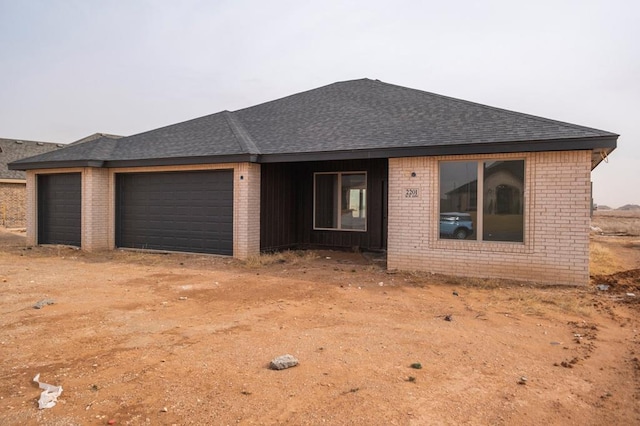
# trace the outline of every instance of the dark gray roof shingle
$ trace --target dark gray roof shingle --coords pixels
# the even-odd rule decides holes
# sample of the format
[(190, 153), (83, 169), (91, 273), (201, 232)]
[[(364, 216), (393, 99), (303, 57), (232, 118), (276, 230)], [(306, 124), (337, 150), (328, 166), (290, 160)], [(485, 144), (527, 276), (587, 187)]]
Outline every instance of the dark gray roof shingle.
[(615, 135), (603, 131), (514, 112), (372, 80), (365, 79), (338, 83), (235, 112), (264, 154), (365, 149), (374, 149), (528, 141)]
[(129, 164), (179, 164), (228, 161), (231, 156), (244, 156), (245, 161), (269, 162), (302, 159), (321, 159), (327, 152), (336, 158), (347, 153), (352, 157), (391, 156), (487, 152), (487, 146), (497, 152), (511, 152), (549, 149), (549, 142), (556, 144), (552, 149), (580, 149), (605, 148), (610, 152), (615, 146), (617, 135), (609, 132), (510, 111), (368, 79), (361, 79), (336, 83), (233, 112), (225, 111), (116, 140), (102, 138), (66, 148), (60, 151), (16, 162), (13, 167), (32, 168), (52, 167), (55, 163), (67, 167), (79, 161), (92, 161), (108, 167)]
[(60, 149), (63, 145), (49, 142), (30, 141), (22, 140), (0, 138), (0, 179), (25, 179), (25, 172), (18, 170), (8, 170), (8, 164), (20, 159)]
[(87, 142), (67, 145), (64, 149), (48, 152), (25, 160), (32, 161), (37, 158), (41, 161), (48, 161), (52, 162), (59, 161), (67, 161), (70, 159), (93, 160), (105, 161), (111, 158), (117, 145), (117, 139), (106, 137), (100, 137)]

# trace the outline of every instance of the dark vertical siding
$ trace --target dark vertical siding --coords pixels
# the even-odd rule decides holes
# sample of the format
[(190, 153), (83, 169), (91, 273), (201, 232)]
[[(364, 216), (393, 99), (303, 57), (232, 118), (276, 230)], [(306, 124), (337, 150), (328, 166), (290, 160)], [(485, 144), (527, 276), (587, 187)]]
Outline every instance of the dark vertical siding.
[[(386, 195), (387, 191), (388, 161), (384, 159), (373, 160), (352, 160), (329, 162), (319, 162), (262, 164), (261, 205), (261, 249), (265, 251), (294, 247), (315, 246), (331, 248), (357, 248), (368, 250), (386, 249), (387, 207)], [(313, 230), (313, 173), (318, 172), (348, 172), (351, 171), (367, 171), (367, 232)]]
[(296, 224), (297, 192), (296, 187), (297, 183), (295, 169), (295, 164), (287, 163), (261, 164), (261, 222), (260, 226), (261, 234), (261, 250), (275, 250), (293, 247), (299, 244)]

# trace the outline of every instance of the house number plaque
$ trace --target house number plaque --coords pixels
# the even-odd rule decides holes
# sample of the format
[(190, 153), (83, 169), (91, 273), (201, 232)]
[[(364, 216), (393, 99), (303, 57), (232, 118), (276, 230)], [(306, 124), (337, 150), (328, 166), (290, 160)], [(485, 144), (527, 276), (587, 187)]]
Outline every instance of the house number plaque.
[(418, 198), (418, 189), (416, 188), (405, 189), (405, 198)]

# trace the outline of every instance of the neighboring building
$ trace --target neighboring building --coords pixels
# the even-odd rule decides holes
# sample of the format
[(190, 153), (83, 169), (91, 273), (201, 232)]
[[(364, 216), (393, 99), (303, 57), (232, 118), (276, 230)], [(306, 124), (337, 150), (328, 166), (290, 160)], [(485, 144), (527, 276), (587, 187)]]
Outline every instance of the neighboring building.
[(22, 228), (26, 227), (26, 172), (18, 170), (9, 170), (7, 164), (22, 158), (29, 157), (58, 149), (64, 145), (52, 143), (0, 138), (0, 226), (8, 228)]
[[(387, 250), (388, 268), (461, 275), (530, 280), (547, 283), (586, 284), (589, 278), (590, 171), (616, 147), (618, 134), (509, 111), (367, 79), (336, 83), (237, 111), (222, 112), (119, 139), (102, 138), (12, 163), (12, 170), (28, 170), (28, 244), (62, 243), (79, 246), (86, 250), (112, 249), (117, 247), (212, 253), (244, 258), (263, 251), (312, 247)], [(440, 235), (440, 214), (453, 210), (473, 222), (473, 234), (463, 240)]]

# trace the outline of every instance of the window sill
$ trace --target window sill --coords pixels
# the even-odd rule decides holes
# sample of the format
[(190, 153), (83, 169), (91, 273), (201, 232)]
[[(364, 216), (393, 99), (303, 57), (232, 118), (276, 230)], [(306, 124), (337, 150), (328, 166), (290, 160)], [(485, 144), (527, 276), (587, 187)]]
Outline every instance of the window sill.
[(533, 252), (531, 245), (524, 242), (504, 242), (468, 240), (444, 239), (439, 238), (430, 245), (432, 249), (469, 251), (478, 252), (493, 252), (516, 253), (520, 253), (525, 254)]

